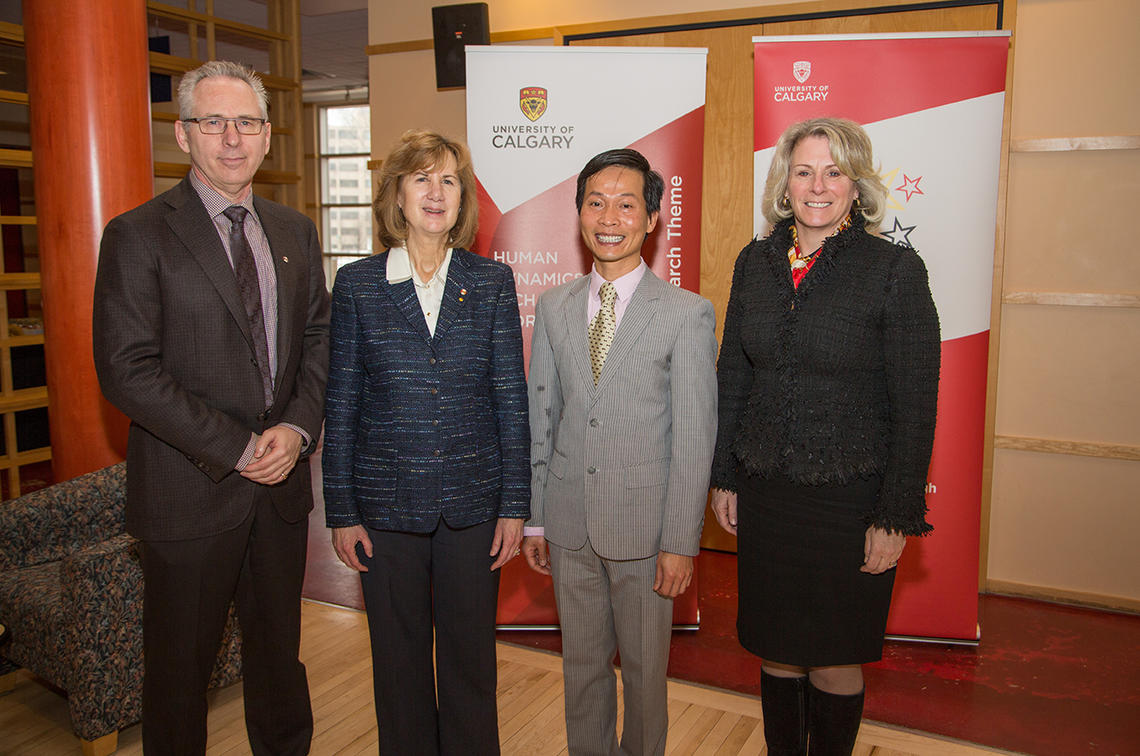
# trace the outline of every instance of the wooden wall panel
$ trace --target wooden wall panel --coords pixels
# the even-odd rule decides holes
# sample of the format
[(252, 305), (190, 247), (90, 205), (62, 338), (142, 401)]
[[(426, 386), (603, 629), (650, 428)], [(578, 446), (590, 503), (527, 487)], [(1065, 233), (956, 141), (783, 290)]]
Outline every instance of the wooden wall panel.
[[(466, 139), (466, 89), (460, 88), (441, 90), (435, 89), (434, 55), (431, 49), (392, 55), (372, 55), (369, 60), (371, 119), (371, 146), (373, 158), (383, 160), (397, 144), (402, 134), (408, 129), (423, 128), (435, 130), (452, 137)], [(374, 82), (384, 82), (382, 90)]]
[(1040, 137), (1140, 135), (1140, 97), (1136, 96), (1135, 78), (1140, 69), (1140, 4), (1131, 0), (1020, 0), (1028, 12), (1018, 17), (1014, 76), (1030, 85), (1019, 87), (1013, 106), (1013, 125), (1018, 138)]
[[(1140, 507), (1135, 507), (1136, 491), (1140, 489), (1140, 464), (1133, 461), (997, 449), (994, 459), (995, 469), (990, 526), (992, 547), (987, 559), (997, 590), (1040, 596), (1044, 594), (1140, 611), (1140, 571), (1136, 567), (1136, 534), (1140, 529)], [(1074, 512), (1074, 502), (1080, 502), (1079, 512)]]
[(1011, 163), (1004, 287), (1006, 293), (1024, 291), (1094, 292), (1140, 292), (1140, 255), (1129, 252), (1135, 246), (1135, 231), (1125, 211), (1119, 222), (1102, 222), (1106, 197), (1140, 197), (1140, 150), (1019, 153)]
[[(1053, 439), (1140, 445), (1140, 395), (1134, 390), (1140, 371), (1140, 320), (1132, 308), (1068, 307), (1033, 305), (1006, 305), (1002, 316), (1003, 340), (998, 372), (996, 433)], [(1054, 454), (1041, 459), (1043, 466), (1055, 464)]]

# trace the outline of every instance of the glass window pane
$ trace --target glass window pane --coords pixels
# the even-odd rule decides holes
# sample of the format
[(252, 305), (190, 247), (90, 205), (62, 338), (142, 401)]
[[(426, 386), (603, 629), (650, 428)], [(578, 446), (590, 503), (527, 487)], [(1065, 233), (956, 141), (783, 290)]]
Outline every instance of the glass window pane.
[[(370, 114), (368, 105), (324, 107), (320, 109), (319, 143), (320, 202), (322, 206), (322, 242), (324, 251), (326, 280), (331, 290), (337, 270), (343, 265), (372, 253), (374, 236), (371, 204), (372, 176), (367, 164), (370, 153)], [(330, 205), (349, 205), (349, 207), (330, 207)]]
[(362, 157), (344, 158), (329, 157), (321, 159), (321, 182), (322, 204), (367, 204), (371, 202), (371, 173), (367, 167), (367, 158)]
[[(18, 92), (27, 92), (27, 83), (24, 46), (0, 41), (0, 89)], [(4, 9), (0, 14), (7, 15), (8, 10)], [(27, 105), (21, 105), (22, 109), (27, 110)], [(19, 3), (15, 12), (19, 15)], [(27, 120), (26, 112), (22, 119)], [(10, 4), (0, 4), (1, 7)]]
[(325, 155), (348, 154), (368, 154), (370, 150), (370, 128), (369, 107), (366, 105), (323, 108), (321, 112), (321, 139), (320, 152)]
[[(18, 390), (47, 385), (44, 355), (44, 348), (42, 344), (20, 346), (13, 346), (10, 351), (13, 379), (13, 389)], [(14, 335), (43, 333), (42, 320), (28, 318), (21, 318), (9, 320), (10, 332)]]
[(48, 410), (46, 407), (26, 410), (14, 413), (15, 417), (17, 451), (21, 452), (51, 446), (49, 426)]
[(328, 253), (358, 256), (365, 256), (372, 253), (372, 211), (370, 205), (355, 207), (336, 207), (326, 208), (326, 232), (323, 238), (324, 251)]

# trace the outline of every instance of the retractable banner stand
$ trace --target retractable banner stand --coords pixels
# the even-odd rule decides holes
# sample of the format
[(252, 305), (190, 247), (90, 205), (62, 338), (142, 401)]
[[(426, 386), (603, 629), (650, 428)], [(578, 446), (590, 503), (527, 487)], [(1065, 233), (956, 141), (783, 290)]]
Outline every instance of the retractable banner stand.
[(887, 634), (894, 637), (977, 641), (978, 560), (987, 362), (1000, 149), (1009, 32), (894, 35), (754, 37), (755, 95), (754, 148), (756, 233), (767, 233), (759, 207), (774, 146), (782, 131), (793, 122), (817, 116), (840, 116), (862, 123), (873, 143), (875, 158), (890, 194), (880, 234), (895, 243), (918, 250), (926, 265), (941, 324), (942, 362), (935, 445), (927, 488), (928, 519), (935, 528), (929, 537), (910, 539), (899, 564)]
[[(589, 273), (592, 257), (580, 238), (575, 200), (577, 174), (591, 157), (607, 149), (631, 147), (643, 153), (666, 182), (657, 228), (647, 239), (642, 254), (654, 274), (674, 284), (697, 292), (699, 286), (700, 234), (706, 59), (705, 49), (571, 47), (471, 46), (467, 48), (467, 135), (478, 183), (480, 224), (474, 252), (509, 264), (514, 272), (528, 364), (536, 300), (543, 291)], [(498, 619), (502, 627), (554, 626), (558, 622), (550, 580), (529, 570), (522, 559), (514, 559), (503, 569)], [(675, 624), (692, 626), (698, 622), (696, 581), (675, 604)]]

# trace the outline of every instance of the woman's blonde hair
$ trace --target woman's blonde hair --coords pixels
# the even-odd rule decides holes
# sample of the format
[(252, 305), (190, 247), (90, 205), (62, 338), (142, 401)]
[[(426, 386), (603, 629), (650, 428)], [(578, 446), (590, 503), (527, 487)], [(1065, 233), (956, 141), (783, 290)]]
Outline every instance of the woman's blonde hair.
[(397, 202), (401, 178), (416, 172), (443, 164), (448, 153), (454, 158), (461, 191), (459, 213), (455, 225), (449, 233), (448, 242), (454, 248), (469, 248), (475, 239), (478, 223), (478, 204), (473, 170), (469, 151), (463, 143), (426, 130), (409, 130), (404, 133), (399, 142), (382, 164), (379, 185), (373, 205), (374, 215), (378, 225), (378, 235), (381, 245), (386, 248), (403, 246), (407, 239), (407, 221)]
[(793, 215), (792, 208), (785, 202), (792, 155), (799, 142), (808, 137), (823, 137), (828, 140), (831, 157), (840, 171), (855, 182), (858, 194), (854, 208), (861, 212), (868, 228), (876, 228), (885, 214), (885, 205), (888, 192), (872, 162), (872, 146), (869, 137), (860, 125), (851, 120), (839, 118), (815, 118), (793, 124), (786, 129), (777, 142), (767, 178), (761, 207), (764, 217), (772, 226)]

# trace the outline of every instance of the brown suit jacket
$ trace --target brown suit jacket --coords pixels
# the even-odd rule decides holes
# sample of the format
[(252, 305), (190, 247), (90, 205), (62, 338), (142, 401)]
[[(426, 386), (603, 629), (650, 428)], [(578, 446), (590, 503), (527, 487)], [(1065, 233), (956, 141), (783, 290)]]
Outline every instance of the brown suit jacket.
[(146, 540), (177, 540), (217, 534), (239, 525), (249, 513), (258, 489), (267, 490), (280, 516), (291, 523), (304, 518), (313, 505), (308, 465), (300, 464), (282, 484), (266, 488), (243, 478), (233, 470), (253, 433), (283, 422), (305, 429), (315, 446), (321, 427), (328, 360), (328, 299), (316, 229), (308, 218), (284, 206), (255, 197), (254, 204), (270, 244), (277, 275), (278, 316), (277, 367), (273, 405), (266, 411), (261, 380), (235, 277), (216, 229), (188, 178), (169, 191), (112, 220), (104, 230), (95, 287), (93, 329), (96, 368), (104, 396), (131, 419), (127, 455), (127, 530)]

